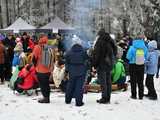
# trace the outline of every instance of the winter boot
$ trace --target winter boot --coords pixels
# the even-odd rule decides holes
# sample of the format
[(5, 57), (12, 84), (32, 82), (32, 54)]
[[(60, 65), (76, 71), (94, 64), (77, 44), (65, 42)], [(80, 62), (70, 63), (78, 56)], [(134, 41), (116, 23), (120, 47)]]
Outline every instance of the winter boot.
[(132, 95), (131, 98), (133, 99), (137, 99), (137, 97)]
[(157, 100), (158, 98), (156, 93), (155, 95), (149, 96), (149, 99), (152, 100)]
[(49, 97), (45, 97), (39, 100), (37, 101), (40, 103), (50, 103)]
[(0, 78), (1, 82), (0, 84), (3, 85), (4, 83), (4, 78), (2, 77)]
[(139, 97), (139, 100), (143, 100), (143, 97)]
[(98, 100), (97, 99), (97, 103), (102, 104), (109, 104), (110, 102), (110, 100), (106, 98), (102, 98)]
[(76, 106), (79, 107), (84, 105), (84, 103), (82, 102), (80, 103), (76, 103)]

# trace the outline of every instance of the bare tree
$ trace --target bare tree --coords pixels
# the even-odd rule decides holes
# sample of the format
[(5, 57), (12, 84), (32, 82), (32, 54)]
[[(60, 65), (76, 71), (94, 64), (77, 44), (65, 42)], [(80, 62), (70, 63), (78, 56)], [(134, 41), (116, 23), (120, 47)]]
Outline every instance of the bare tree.
[(6, 11), (7, 21), (7, 25), (10, 25), (9, 16), (9, 11), (8, 4), (8, 0), (6, 0)]
[[(1, 22), (0, 27), (3, 28), (3, 24), (2, 15), (2, 8), (0, 4), (0, 24)], [(1, 1), (0, 0), (0, 2), (1, 2)]]

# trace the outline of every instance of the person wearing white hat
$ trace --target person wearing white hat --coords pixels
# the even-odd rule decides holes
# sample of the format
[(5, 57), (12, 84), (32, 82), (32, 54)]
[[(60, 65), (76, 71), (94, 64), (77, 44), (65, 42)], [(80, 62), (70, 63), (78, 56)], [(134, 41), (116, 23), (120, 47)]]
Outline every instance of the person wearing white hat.
[(16, 41), (17, 43), (14, 49), (14, 56), (12, 64), (13, 66), (17, 66), (18, 65), (20, 69), (22, 68), (26, 65), (27, 61), (25, 53), (23, 51), (23, 46), (21, 42), (20, 43), (20, 39), (16, 38)]

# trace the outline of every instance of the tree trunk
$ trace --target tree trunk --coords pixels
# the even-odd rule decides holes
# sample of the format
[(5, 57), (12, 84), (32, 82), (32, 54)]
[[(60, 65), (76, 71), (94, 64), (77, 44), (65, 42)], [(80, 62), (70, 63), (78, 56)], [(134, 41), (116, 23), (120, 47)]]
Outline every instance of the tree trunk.
[(20, 4), (19, 6), (20, 2), (19, 0), (18, 0), (17, 4), (18, 10), (17, 14), (18, 12), (18, 17), (20, 17)]
[(10, 24), (9, 17), (9, 13), (8, 4), (8, 0), (6, 0), (6, 10), (7, 22), (8, 27)]
[(14, 9), (13, 7), (14, 15), (14, 22), (16, 19), (16, 7), (15, 0), (13, 0), (13, 5)]
[(0, 4), (0, 27), (3, 28), (3, 24), (2, 13), (2, 9)]
[(48, 22), (50, 22), (50, 2), (51, 1), (47, 0), (47, 8), (48, 18)]

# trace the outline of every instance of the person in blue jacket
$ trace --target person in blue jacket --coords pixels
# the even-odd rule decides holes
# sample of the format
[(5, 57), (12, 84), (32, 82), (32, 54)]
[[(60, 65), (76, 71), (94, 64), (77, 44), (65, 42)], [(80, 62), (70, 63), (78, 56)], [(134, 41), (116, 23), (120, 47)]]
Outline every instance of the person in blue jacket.
[(85, 80), (87, 68), (86, 61), (88, 58), (87, 54), (84, 49), (81, 45), (80, 43), (75, 43), (67, 53), (66, 52), (65, 58), (65, 62), (66, 72), (68, 72), (69, 76), (69, 80), (68, 80), (66, 92), (65, 96), (65, 100), (66, 104), (70, 104), (73, 97), (76, 101), (76, 106), (83, 106), (83, 87)]
[[(147, 48), (144, 41), (142, 36), (139, 36), (139, 37), (133, 40), (133, 42), (132, 47), (131, 45), (127, 53), (127, 56), (126, 56), (129, 61), (129, 70), (131, 85), (131, 98), (136, 99), (137, 97), (137, 90), (136, 92), (137, 87), (135, 86), (139, 85), (138, 86), (139, 99), (143, 99), (144, 85), (143, 86), (144, 74), (144, 65), (145, 61), (147, 58), (148, 49)], [(142, 49), (144, 53), (143, 52), (144, 56), (144, 63), (140, 65), (136, 64), (136, 53), (137, 49)]]
[(157, 94), (154, 86), (154, 78), (153, 78), (157, 71), (158, 60), (159, 56), (159, 51), (157, 49), (157, 42), (154, 40), (153, 40), (149, 42), (148, 45), (148, 51), (149, 49), (148, 56), (146, 62), (146, 73), (147, 75), (145, 84), (148, 90), (148, 94), (144, 95), (147, 97), (149, 97), (149, 99), (154, 100), (158, 99), (157, 98)]

